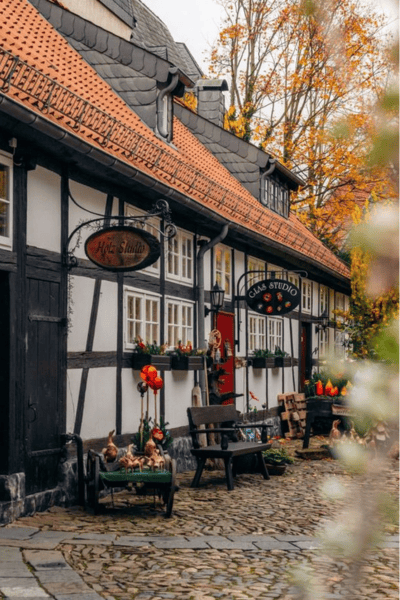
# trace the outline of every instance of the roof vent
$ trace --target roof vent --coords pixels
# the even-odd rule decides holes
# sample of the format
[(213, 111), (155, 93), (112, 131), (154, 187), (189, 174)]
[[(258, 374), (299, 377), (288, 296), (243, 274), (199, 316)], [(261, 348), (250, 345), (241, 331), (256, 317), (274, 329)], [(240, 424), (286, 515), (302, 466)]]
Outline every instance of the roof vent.
[(222, 128), (223, 128), (225, 111), (225, 100), (223, 92), (229, 89), (226, 80), (216, 79), (212, 80), (199, 80), (196, 84), (195, 88), (197, 93), (197, 113), (208, 120)]

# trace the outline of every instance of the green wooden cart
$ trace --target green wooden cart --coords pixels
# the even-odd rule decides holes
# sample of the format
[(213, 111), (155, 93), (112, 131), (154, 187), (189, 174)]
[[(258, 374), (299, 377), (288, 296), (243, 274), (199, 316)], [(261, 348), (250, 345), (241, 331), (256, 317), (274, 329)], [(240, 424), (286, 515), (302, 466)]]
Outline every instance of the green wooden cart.
[(102, 491), (107, 489), (120, 488), (133, 485), (138, 493), (143, 493), (143, 490), (148, 491), (153, 490), (163, 502), (165, 509), (165, 513), (166, 517), (171, 517), (175, 491), (177, 490), (176, 479), (176, 461), (167, 455), (164, 456), (165, 460), (165, 468), (161, 471), (144, 470), (140, 471), (127, 471), (124, 469), (115, 469), (115, 465), (108, 466), (102, 463), (99, 454), (89, 449), (87, 457), (86, 484), (86, 496), (88, 505), (94, 510), (95, 514), (99, 513), (100, 507), (99, 498)]

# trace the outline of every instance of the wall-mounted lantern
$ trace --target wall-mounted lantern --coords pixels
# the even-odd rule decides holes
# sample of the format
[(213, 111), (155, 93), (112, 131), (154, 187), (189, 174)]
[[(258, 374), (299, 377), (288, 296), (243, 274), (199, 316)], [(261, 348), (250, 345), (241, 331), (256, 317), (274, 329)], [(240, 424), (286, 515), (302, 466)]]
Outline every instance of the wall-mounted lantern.
[(325, 308), (322, 314), (318, 317), (314, 319), (314, 322), (316, 326), (315, 330), (317, 334), (320, 331), (324, 331), (328, 328), (329, 324), (329, 317), (327, 312)]
[(219, 311), (222, 307), (224, 303), (224, 299), (225, 291), (216, 283), (215, 283), (210, 293), (211, 301), (211, 308), (205, 307), (205, 316), (208, 316), (209, 313), (213, 312), (217, 315)]

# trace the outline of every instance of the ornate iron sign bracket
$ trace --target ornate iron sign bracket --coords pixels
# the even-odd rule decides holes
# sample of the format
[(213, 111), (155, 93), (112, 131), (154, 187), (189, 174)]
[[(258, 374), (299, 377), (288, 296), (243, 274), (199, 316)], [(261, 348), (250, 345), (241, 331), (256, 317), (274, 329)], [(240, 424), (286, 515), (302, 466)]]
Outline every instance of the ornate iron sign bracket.
[[(175, 236), (177, 232), (176, 226), (171, 222), (171, 213), (168, 202), (163, 199), (159, 199), (155, 204), (152, 209), (145, 214), (140, 216), (130, 216), (118, 215), (104, 216), (88, 220), (81, 223), (72, 231), (68, 238), (63, 260), (64, 264), (69, 270), (78, 266), (78, 260), (74, 253), (81, 243), (80, 233), (83, 228), (90, 227), (96, 232), (101, 232), (105, 225), (109, 231), (113, 229), (116, 231), (129, 229), (126, 224), (135, 225), (137, 231), (143, 230), (148, 220), (157, 217), (164, 221), (164, 229), (162, 230), (152, 223), (152, 229), (159, 234), (161, 239), (169, 240)], [(76, 243), (73, 249), (70, 249), (70, 244), (74, 236), (79, 233), (79, 235)], [(129, 270), (131, 269), (117, 267), (113, 270)], [(144, 236), (149, 237), (153, 237), (148, 233), (143, 231)]]

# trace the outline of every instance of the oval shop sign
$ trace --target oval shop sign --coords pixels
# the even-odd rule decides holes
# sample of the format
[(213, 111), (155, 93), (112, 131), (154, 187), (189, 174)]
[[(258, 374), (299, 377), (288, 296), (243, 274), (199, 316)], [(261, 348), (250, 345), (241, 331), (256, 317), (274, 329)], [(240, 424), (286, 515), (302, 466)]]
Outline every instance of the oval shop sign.
[(116, 227), (104, 228), (92, 234), (85, 242), (85, 252), (89, 259), (97, 265), (103, 268), (114, 271), (133, 271), (142, 269), (156, 262), (160, 255), (160, 244), (156, 237), (145, 231), (137, 228), (125, 226), (118, 226)]
[(300, 290), (293, 284), (285, 280), (273, 279), (268, 279), (257, 283), (251, 286), (247, 291), (245, 297), (247, 303), (250, 308), (256, 312), (265, 315), (282, 315), (288, 313), (298, 306), (300, 301)]

